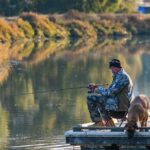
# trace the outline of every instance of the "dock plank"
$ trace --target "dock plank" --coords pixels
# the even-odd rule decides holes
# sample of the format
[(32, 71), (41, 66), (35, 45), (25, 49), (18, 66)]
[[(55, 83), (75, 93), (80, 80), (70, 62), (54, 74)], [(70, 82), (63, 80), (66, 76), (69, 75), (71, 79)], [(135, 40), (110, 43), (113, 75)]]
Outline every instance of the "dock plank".
[(124, 127), (127, 122), (128, 121), (124, 121), (120, 128), (120, 124), (121, 120), (114, 121), (116, 126), (112, 127), (105, 127), (93, 126), (92, 127), (93, 123), (90, 123), (80, 124), (74, 127), (72, 128), (74, 129), (65, 132), (66, 142), (67, 143), (72, 145), (77, 146), (77, 145), (81, 147), (81, 150), (97, 150), (100, 148), (98, 147), (103, 147), (106, 149), (114, 149), (115, 146), (115, 150), (119, 149), (119, 147), (124, 147), (128, 146), (135, 147), (140, 146), (138, 147), (143, 147), (146, 149), (150, 149), (150, 118), (148, 121), (148, 127), (141, 128), (141, 127), (137, 130), (136, 130), (133, 138), (131, 139), (128, 138), (128, 135)]
[(118, 132), (100, 131), (91, 131), (75, 132), (72, 130), (65, 132), (66, 142), (71, 144), (72, 145), (89, 145), (87, 144), (94, 145), (98, 145), (96, 146), (105, 145), (109, 145), (117, 143), (115, 144), (119, 145), (150, 145), (150, 132), (142, 132), (136, 131), (134, 137), (132, 139), (128, 139), (127, 133), (125, 132)]

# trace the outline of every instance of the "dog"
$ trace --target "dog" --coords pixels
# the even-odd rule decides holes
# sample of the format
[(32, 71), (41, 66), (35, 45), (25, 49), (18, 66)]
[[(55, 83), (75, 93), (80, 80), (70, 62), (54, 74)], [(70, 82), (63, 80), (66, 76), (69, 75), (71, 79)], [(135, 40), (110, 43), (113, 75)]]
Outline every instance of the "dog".
[(135, 97), (131, 103), (129, 109), (128, 108), (128, 113), (127, 124), (125, 126), (126, 131), (127, 129), (128, 138), (132, 138), (134, 135), (136, 129), (138, 129), (138, 123), (139, 123), (141, 127), (147, 127), (148, 113), (149, 108), (150, 104), (148, 103), (150, 103), (148, 97), (144, 95), (139, 95)]

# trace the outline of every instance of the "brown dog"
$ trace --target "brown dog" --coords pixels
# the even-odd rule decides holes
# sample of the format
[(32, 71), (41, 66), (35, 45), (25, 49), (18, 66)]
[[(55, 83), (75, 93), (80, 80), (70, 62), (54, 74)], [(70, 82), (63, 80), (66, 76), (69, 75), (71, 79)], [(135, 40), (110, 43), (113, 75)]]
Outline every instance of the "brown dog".
[(126, 129), (128, 134), (128, 138), (132, 138), (134, 135), (135, 130), (138, 128), (138, 125), (136, 124), (140, 123), (141, 127), (146, 127), (147, 125), (148, 116), (149, 102), (148, 97), (144, 95), (139, 95), (138, 97), (137, 95), (131, 103), (128, 111), (127, 125), (126, 123), (125, 129)]

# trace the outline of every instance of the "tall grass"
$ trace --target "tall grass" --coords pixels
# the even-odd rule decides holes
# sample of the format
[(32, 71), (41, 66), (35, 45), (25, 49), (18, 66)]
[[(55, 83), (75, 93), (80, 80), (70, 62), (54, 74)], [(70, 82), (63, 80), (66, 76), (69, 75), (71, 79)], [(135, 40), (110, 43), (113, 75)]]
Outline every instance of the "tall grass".
[(25, 13), (21, 15), (21, 18), (26, 21), (28, 21), (31, 25), (34, 31), (36, 37), (37, 36), (39, 38), (50, 38), (61, 37), (59, 38), (63, 37), (66, 37), (68, 33), (67, 32), (67, 31), (58, 25), (52, 22), (45, 16), (40, 15), (33, 13)]
[(73, 37), (77, 38), (90, 37), (88, 38), (94, 37), (109, 36), (109, 35), (113, 36), (120, 35), (118, 36), (145, 35), (150, 35), (150, 15), (132, 14), (98, 14), (90, 13), (88, 14), (79, 12), (79, 11), (72, 10), (67, 13), (64, 14), (42, 15), (30, 12), (31, 13), (24, 13), (20, 16), (16, 18), (9, 20), (4, 19), (0, 19), (0, 41), (4, 42), (7, 41), (13, 41), (23, 39), (27, 39), (25, 40), (32, 39), (56, 39)]
[(30, 38), (34, 37), (34, 31), (30, 23), (29, 22), (24, 20), (20, 18), (19, 17), (16, 21), (16, 25), (17, 24), (20, 31), (24, 33), (24, 35), (26, 38)]
[(14, 22), (9, 22), (3, 19), (0, 19), (0, 41), (10, 41), (19, 39), (24, 37), (23, 33), (19, 31), (18, 27), (17, 26)]
[(67, 21), (66, 21), (64, 25), (69, 31), (71, 37), (76, 37), (74, 38), (79, 37), (86, 37), (84, 36), (89, 37), (93, 37), (97, 36), (96, 33), (95, 29), (86, 21), (76, 20), (69, 20)]

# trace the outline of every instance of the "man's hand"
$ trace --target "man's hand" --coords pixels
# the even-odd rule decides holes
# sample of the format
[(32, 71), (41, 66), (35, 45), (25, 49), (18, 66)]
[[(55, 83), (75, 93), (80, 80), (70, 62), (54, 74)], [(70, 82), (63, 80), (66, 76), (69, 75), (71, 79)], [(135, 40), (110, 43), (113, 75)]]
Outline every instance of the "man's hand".
[(88, 93), (94, 93), (95, 91), (96, 88), (97, 90), (98, 86), (98, 85), (94, 83), (90, 83), (87, 88), (88, 88)]

